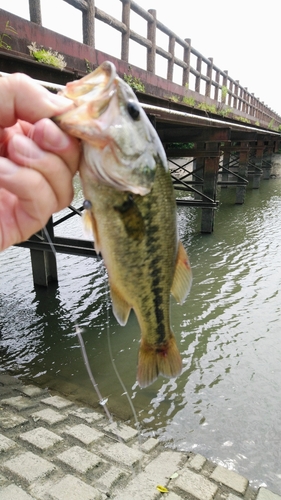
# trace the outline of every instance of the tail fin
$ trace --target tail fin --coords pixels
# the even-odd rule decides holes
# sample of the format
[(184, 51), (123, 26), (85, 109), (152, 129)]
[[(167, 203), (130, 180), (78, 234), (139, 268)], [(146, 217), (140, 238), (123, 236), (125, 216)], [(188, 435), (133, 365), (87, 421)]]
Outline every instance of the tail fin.
[(171, 378), (180, 375), (182, 368), (182, 361), (174, 336), (171, 336), (169, 340), (165, 344), (161, 344), (161, 346), (154, 346), (147, 343), (142, 339), (139, 353), (137, 381), (142, 388), (146, 387), (156, 380), (159, 374)]

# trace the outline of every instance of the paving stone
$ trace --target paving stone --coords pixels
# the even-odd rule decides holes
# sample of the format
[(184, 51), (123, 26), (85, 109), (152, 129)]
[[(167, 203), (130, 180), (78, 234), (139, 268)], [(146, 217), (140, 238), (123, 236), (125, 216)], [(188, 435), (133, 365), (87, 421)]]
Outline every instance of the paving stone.
[(114, 422), (104, 427), (104, 431), (114, 435), (115, 436), (119, 439), (120, 438), (125, 442), (129, 441), (138, 435), (138, 431), (124, 424), (118, 424)]
[(89, 424), (91, 424), (95, 422), (97, 422), (104, 419), (104, 416), (90, 409), (83, 407), (77, 409), (69, 411), (69, 414), (77, 417), (85, 421)]
[(51, 409), (47, 408), (49, 409), (41, 410), (32, 414), (31, 416), (35, 422), (40, 421), (41, 421), (50, 425), (54, 425), (67, 419), (67, 416), (60, 413), (50, 408)]
[(89, 445), (94, 442), (103, 437), (104, 437), (104, 434), (84, 424), (79, 424), (77, 425), (69, 428), (64, 431), (64, 433), (75, 438), (85, 445)]
[(16, 415), (8, 411), (4, 411), (6, 410), (0, 412), (0, 426), (4, 429), (11, 429), (27, 422), (29, 421), (25, 418), (20, 416), (21, 415)]
[(100, 477), (96, 484), (97, 488), (104, 493), (109, 497), (113, 488), (122, 478), (126, 477), (126, 473), (124, 471), (112, 466), (109, 470)]
[(19, 411), (25, 410), (29, 408), (35, 407), (38, 403), (37, 402), (23, 396), (17, 396), (9, 398), (5, 399), (2, 399), (1, 402), (2, 404), (7, 405)]
[(41, 400), (42, 403), (52, 406), (58, 409), (63, 409), (73, 405), (74, 403), (60, 396), (52, 396)]
[(12, 440), (8, 438), (1, 434), (0, 435), (0, 452), (5, 452), (12, 448), (16, 446), (16, 443)]
[(159, 491), (156, 489), (158, 485), (167, 486), (170, 476), (179, 468), (183, 455), (180, 453), (169, 451), (163, 452), (146, 466), (144, 471), (134, 476), (129, 483), (126, 488), (122, 489), (113, 500), (131, 500), (136, 497), (136, 491), (138, 500), (153, 500), (159, 497)]
[(231, 493), (231, 494), (228, 495), (226, 499), (227, 500), (241, 500), (241, 497), (239, 497)]
[(86, 473), (90, 469), (99, 465), (102, 461), (102, 459), (96, 455), (78, 446), (74, 446), (57, 456), (60, 461), (69, 466), (76, 471), (80, 473)]
[(57, 468), (45, 459), (41, 458), (30, 452), (26, 452), (11, 459), (5, 462), (4, 462), (3, 466), (11, 472), (17, 475), (21, 479), (26, 481), (30, 483), (49, 474)]
[(8, 386), (0, 386), (0, 398), (2, 399), (3, 396), (5, 396), (11, 392), (11, 388)]
[(218, 486), (214, 484), (206, 478), (199, 474), (187, 469), (183, 469), (180, 473), (174, 484), (183, 491), (192, 495), (199, 500), (212, 500), (214, 497), (218, 489)]
[(176, 494), (173, 492), (169, 492), (167, 495), (166, 493), (164, 499), (167, 500), (182, 500), (182, 497), (180, 497)]
[(270, 491), (262, 487), (263, 488), (260, 488), (258, 492), (257, 499), (255, 500), (281, 500), (281, 496)]
[(159, 445), (159, 441), (156, 439), (152, 437), (150, 438), (148, 438), (145, 442), (141, 444), (141, 451), (146, 452), (144, 453), (149, 453), (153, 450)]
[[(157, 482), (152, 479), (149, 475), (143, 472), (133, 478), (125, 488), (120, 489), (116, 496), (113, 496), (114, 500), (132, 500), (136, 498), (138, 500), (154, 500), (159, 499), (160, 494), (156, 487), (157, 487)], [(162, 498), (166, 500), (166, 495)]]
[(77, 478), (71, 475), (67, 475), (57, 483), (48, 489), (48, 498), (51, 500), (102, 500), (103, 497), (99, 491)]
[(206, 461), (206, 458), (199, 454), (194, 455), (196, 456), (191, 457), (188, 461), (188, 465), (193, 469), (197, 471), (200, 471), (204, 465)]
[(22, 434), (20, 436), (21, 439), (33, 445), (37, 448), (41, 450), (46, 450), (52, 447), (59, 442), (64, 441), (61, 437), (54, 433), (42, 427), (37, 428)]
[(112, 461), (118, 462), (121, 466), (132, 467), (138, 464), (144, 455), (138, 450), (135, 450), (122, 443), (117, 442), (113, 445), (105, 446), (99, 449), (100, 453), (107, 458)]
[(34, 500), (34, 497), (33, 497), (28, 494), (21, 488), (15, 485), (10, 485), (5, 488), (1, 489), (0, 490), (0, 496), (1, 500)]
[(45, 390), (35, 386), (31, 385), (27, 385), (17, 388), (17, 390), (23, 393), (27, 396), (32, 398), (33, 397), (37, 397), (42, 395), (46, 392)]
[(221, 483), (238, 492), (242, 494), (246, 491), (248, 484), (248, 480), (242, 476), (233, 471), (227, 469), (221, 466), (217, 466), (214, 470), (210, 476), (210, 478), (217, 482)]
[(170, 478), (177, 470), (180, 466), (182, 460), (184, 456), (182, 453), (173, 451), (164, 451), (153, 460), (145, 467), (145, 472), (147, 473), (160, 484), (165, 482), (165, 481), (170, 479)]
[(15, 377), (11, 376), (7, 374), (0, 374), (0, 383), (7, 386), (18, 385), (22, 384), (22, 382)]
[(0, 475), (0, 487), (6, 486), (8, 481), (6, 477), (1, 474)]

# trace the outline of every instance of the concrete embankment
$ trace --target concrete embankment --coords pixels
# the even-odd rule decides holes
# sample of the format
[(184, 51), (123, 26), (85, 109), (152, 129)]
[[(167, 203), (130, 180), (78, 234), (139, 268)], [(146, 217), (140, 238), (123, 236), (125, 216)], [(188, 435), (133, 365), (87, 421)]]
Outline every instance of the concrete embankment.
[(32, 385), (25, 385), (15, 377), (2, 373), (0, 377), (0, 500), (105, 500), (109, 498), (120, 500), (156, 500), (161, 498), (168, 500), (281, 500), (281, 496), (266, 489), (253, 490), (245, 477), (211, 462), (199, 454), (177, 452), (167, 448), (154, 437), (140, 442), (137, 430), (120, 422), (109, 423), (102, 412), (99, 413), (90, 408), (80, 406), (68, 399)]

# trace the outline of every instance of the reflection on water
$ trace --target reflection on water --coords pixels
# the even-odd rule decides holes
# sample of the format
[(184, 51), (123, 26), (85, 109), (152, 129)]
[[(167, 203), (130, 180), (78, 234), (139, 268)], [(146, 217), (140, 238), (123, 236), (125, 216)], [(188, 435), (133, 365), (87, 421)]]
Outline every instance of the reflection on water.
[[(281, 360), (280, 325), (281, 253), (279, 248), (281, 243), (281, 178), (268, 181), (263, 181), (259, 190), (249, 190), (244, 206), (236, 206), (234, 190), (222, 190), (220, 194), (221, 203), (216, 215), (215, 232), (211, 235), (199, 234), (200, 213), (197, 209), (184, 207), (178, 209), (181, 238), (190, 255), (194, 277), (192, 292), (182, 307), (172, 301), (172, 324), (183, 358), (184, 366), (183, 375), (175, 380), (158, 379), (151, 387), (141, 390), (135, 381), (139, 334), (139, 329), (135, 316), (131, 315), (126, 327), (118, 326), (111, 312), (105, 272), (101, 260), (63, 255), (58, 255), (59, 287), (34, 290), (28, 249), (11, 248), (0, 255), (1, 277), (0, 302), (0, 349), (3, 369), (55, 389), (97, 407), (98, 402), (87, 375), (75, 333), (75, 322), (81, 327), (93, 373), (103, 397), (109, 397), (109, 410), (120, 418), (131, 419), (131, 410), (113, 369), (109, 353), (109, 341), (116, 365), (131, 397), (145, 434), (151, 435), (155, 433), (175, 448), (185, 451), (194, 450), (251, 478), (253, 485), (265, 484), (274, 491), (281, 493), (281, 423), (280, 416)], [(78, 218), (67, 222), (64, 230), (76, 237), (84, 237)], [(81, 194), (78, 190), (77, 198), (81, 203)]]

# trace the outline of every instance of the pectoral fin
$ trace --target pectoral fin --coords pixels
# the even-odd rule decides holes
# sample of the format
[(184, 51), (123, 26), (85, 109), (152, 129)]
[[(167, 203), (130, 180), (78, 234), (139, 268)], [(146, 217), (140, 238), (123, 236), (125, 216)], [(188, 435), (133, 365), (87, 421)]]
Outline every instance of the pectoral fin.
[(121, 326), (124, 326), (127, 322), (130, 313), (131, 307), (124, 299), (118, 290), (116, 289), (111, 285), (110, 286), (110, 291), (112, 302), (112, 306), (113, 312), (117, 320)]
[(101, 249), (100, 244), (98, 232), (97, 225), (95, 218), (91, 210), (85, 210), (83, 213), (83, 221), (85, 229), (87, 232), (91, 232), (93, 234), (95, 251), (98, 253), (96, 254), (100, 253)]
[(190, 266), (189, 260), (186, 252), (181, 242), (179, 242), (177, 259), (176, 263), (175, 272), (171, 289), (171, 293), (175, 298), (178, 303), (182, 304), (186, 298), (190, 290), (192, 282), (192, 272)]

